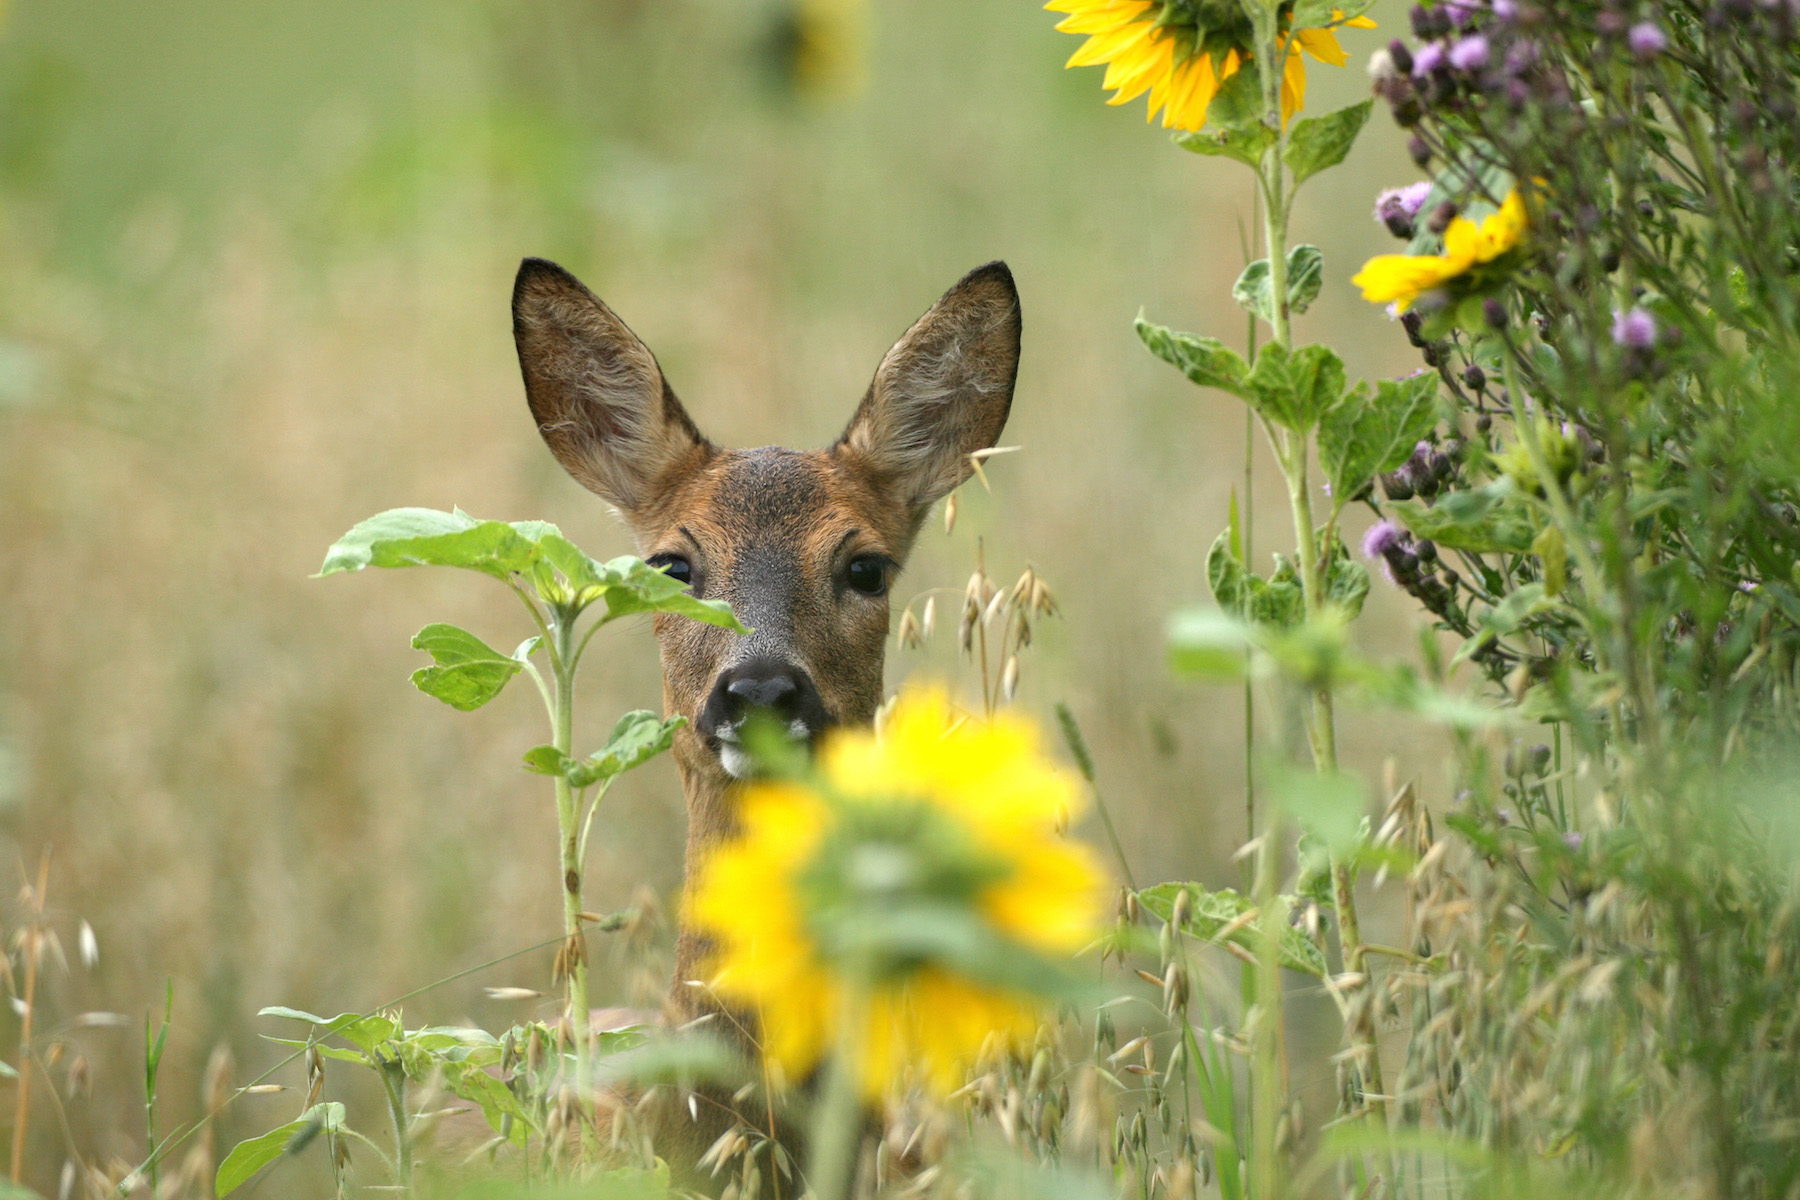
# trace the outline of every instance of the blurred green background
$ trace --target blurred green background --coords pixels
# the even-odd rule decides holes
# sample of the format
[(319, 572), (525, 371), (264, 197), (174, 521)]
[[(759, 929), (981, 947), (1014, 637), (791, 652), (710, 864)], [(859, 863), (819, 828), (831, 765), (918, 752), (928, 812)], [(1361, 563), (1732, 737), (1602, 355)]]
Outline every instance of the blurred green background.
[[(108, 1009), (140, 1022), (173, 980), (176, 1007), (163, 1092), (170, 1120), (194, 1114), (207, 1053), (228, 1043), (244, 1077), (275, 1059), (254, 1011), (276, 1002), (329, 1012), (369, 1006), (556, 933), (555, 824), (543, 781), (518, 769), (519, 752), (544, 740), (537, 698), (521, 686), (475, 715), (456, 714), (412, 689), (410, 635), (429, 620), (454, 620), (505, 646), (522, 636), (515, 602), (480, 576), (417, 572), (309, 580), (334, 537), (377, 509), (412, 504), (552, 520), (601, 557), (632, 549), (622, 525), (560, 472), (534, 433), (518, 378), (506, 303), (519, 257), (548, 255), (578, 273), (645, 337), (702, 428), (724, 444), (822, 445), (835, 437), (889, 343), (964, 270), (998, 256), (1012, 264), (1023, 298), (1026, 345), (1006, 457), (992, 464), (993, 497), (965, 486), (955, 536), (930, 527), (895, 596), (964, 583), (980, 543), (997, 579), (1035, 565), (1064, 607), (1028, 654), (1019, 703), (1036, 714), (1065, 699), (1083, 721), (1138, 877), (1236, 882), (1230, 856), (1242, 839), (1242, 711), (1236, 692), (1170, 681), (1160, 631), (1170, 609), (1206, 595), (1203, 559), (1242, 477), (1244, 425), (1237, 401), (1197, 391), (1139, 347), (1133, 315), (1237, 340), (1245, 317), (1229, 300), (1251, 215), (1248, 172), (1176, 150), (1137, 104), (1107, 108), (1096, 69), (1062, 70), (1077, 42), (1025, 0), (535, 0), (289, 0), (0, 0), (0, 830), (21, 865), (52, 848), (50, 901), (71, 962), (47, 979), (43, 1020)], [(1401, 335), (1346, 282), (1363, 257), (1393, 247), (1368, 214), (1374, 191), (1415, 177), (1392, 125), (1379, 111), (1348, 165), (1308, 186), (1294, 233), (1325, 248), (1328, 283), (1299, 336), (1338, 344), (1355, 375), (1399, 374), (1419, 365)], [(672, 766), (658, 762), (616, 788), (594, 839), (589, 907), (620, 907), (645, 887), (669, 904), (679, 881), (683, 810)], [(54, 1078), (85, 1057), (89, 1083), (64, 1100), (72, 1136), (99, 1158), (142, 1155), (141, 1043), (129, 1028), (78, 1031)], [(579, 741), (597, 742), (620, 710), (660, 703), (656, 650), (647, 625), (621, 624), (590, 659)], [(487, 1000), (482, 984), (548, 985), (548, 950), (409, 1001), (407, 1020), (506, 1022), (524, 1011)], [(1310, 113), (1365, 96), (1364, 60), (1405, 20), (1402, 4), (1383, 0), (1380, 32), (1348, 32), (1348, 68), (1311, 67)], [(1395, 752), (1428, 764), (1439, 742), (1353, 714), (1343, 740), (1370, 771)], [(1412, 654), (1417, 618), (1379, 580), (1361, 636), (1375, 653)], [(889, 686), (915, 671), (968, 681), (947, 607), (932, 649), (890, 652)], [(1257, 553), (1292, 542), (1272, 472), (1258, 474)], [(34, 1177), (51, 1186), (64, 1142), (49, 1117), (34, 1125)], [(290, 1117), (290, 1099), (240, 1104), (228, 1137)], [(68, 938), (78, 915), (98, 931), (99, 966), (83, 969)], [(607, 969), (605, 997), (632, 999), (632, 971)]]

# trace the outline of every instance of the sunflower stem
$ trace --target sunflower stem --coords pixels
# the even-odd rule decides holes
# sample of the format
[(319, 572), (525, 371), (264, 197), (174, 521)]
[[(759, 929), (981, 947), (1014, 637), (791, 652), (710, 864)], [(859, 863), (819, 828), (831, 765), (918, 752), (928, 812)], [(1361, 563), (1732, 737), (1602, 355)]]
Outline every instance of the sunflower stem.
[[(1292, 328), (1288, 294), (1287, 239), (1293, 194), (1285, 168), (1287, 133), (1281, 93), (1283, 67), (1292, 48), (1272, 21), (1258, 50), (1265, 119), (1277, 135), (1263, 155), (1258, 172), (1264, 199), (1264, 231), (1271, 286), (1271, 339), (1285, 350), (1292, 350)], [(1310, 448), (1304, 431), (1288, 431), (1278, 445), (1278, 459), (1287, 483), (1297, 542), (1296, 548), (1306, 620), (1310, 623), (1322, 617), (1326, 603), (1325, 566), (1314, 524), (1309, 481)], [(1333, 853), (1330, 866), (1342, 958), (1346, 971), (1368, 975), (1351, 868)], [(1315, 770), (1324, 775), (1338, 771), (1333, 693), (1328, 682), (1313, 688), (1306, 711), (1306, 727)], [(1359, 1018), (1344, 1034), (1356, 1053), (1360, 1084), (1357, 1101), (1369, 1094), (1386, 1094), (1372, 1019)], [(1385, 1121), (1384, 1103), (1378, 1101), (1370, 1111), (1378, 1122)]]
[(866, 965), (854, 964), (845, 975), (839, 1006), (838, 1039), (813, 1116), (811, 1138), (815, 1153), (809, 1177), (814, 1200), (849, 1200), (855, 1184), (855, 1170), (863, 1126), (860, 1102), (860, 1056), (866, 1042), (870, 971)]

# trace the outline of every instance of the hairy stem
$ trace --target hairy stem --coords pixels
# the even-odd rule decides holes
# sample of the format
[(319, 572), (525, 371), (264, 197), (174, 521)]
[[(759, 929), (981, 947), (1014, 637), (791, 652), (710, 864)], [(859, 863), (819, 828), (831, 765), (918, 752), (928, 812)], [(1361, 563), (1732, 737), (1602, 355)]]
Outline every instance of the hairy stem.
[[(563, 888), (564, 944), (557, 961), (566, 978), (568, 1011), (574, 1040), (579, 1087), (590, 1085), (588, 982), (584, 938), (581, 924), (583, 877), (579, 813), (571, 784), (565, 775), (558, 774), (554, 781), (560, 839)], [(574, 640), (576, 613), (553, 609), (551, 626), (553, 636), (552, 663), (555, 674), (555, 701), (552, 709), (553, 745), (564, 757), (572, 755), (572, 714), (575, 665)]]

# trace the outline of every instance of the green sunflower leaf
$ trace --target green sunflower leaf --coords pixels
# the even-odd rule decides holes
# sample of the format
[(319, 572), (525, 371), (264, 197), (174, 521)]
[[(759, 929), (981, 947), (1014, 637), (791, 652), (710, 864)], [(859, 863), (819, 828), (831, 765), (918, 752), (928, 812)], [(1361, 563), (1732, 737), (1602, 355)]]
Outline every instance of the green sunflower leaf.
[(1374, 0), (1297, 0), (1290, 21), (1290, 29), (1298, 30), (1339, 27), (1348, 21), (1362, 15), (1374, 6)]
[(1292, 175), (1296, 187), (1314, 175), (1343, 161), (1371, 114), (1373, 100), (1366, 100), (1321, 117), (1303, 119), (1293, 126), (1283, 157)]
[[(1318, 247), (1310, 244), (1301, 244), (1292, 248), (1286, 256), (1288, 309), (1291, 315), (1304, 313), (1319, 294), (1322, 286), (1322, 253)], [(1274, 290), (1269, 260), (1265, 258), (1249, 263), (1233, 287), (1233, 297), (1243, 308), (1274, 325)]]
[[(413, 648), (430, 652), (436, 664), (416, 671), (411, 678), (416, 688), (461, 711), (470, 711), (484, 705), (495, 697), (522, 667), (522, 659), (502, 654), (471, 633), (453, 625), (436, 622), (420, 630), (412, 640)], [(520, 648), (524, 655), (536, 646), (534, 639)]]
[(1266, 149), (1275, 139), (1275, 132), (1258, 119), (1226, 126), (1211, 122), (1200, 130), (1175, 134), (1172, 139), (1178, 146), (1197, 154), (1216, 157), (1227, 157), (1254, 167), (1259, 164)]
[(1261, 122), (1263, 118), (1263, 100), (1260, 74), (1254, 62), (1243, 62), (1220, 86), (1207, 111), (1207, 124), (1226, 128), (1240, 128)]
[(1247, 399), (1251, 396), (1246, 382), (1251, 369), (1242, 357), (1217, 339), (1176, 332), (1148, 322), (1141, 313), (1135, 323), (1136, 332), (1147, 348), (1155, 355), (1183, 372), (1189, 380), (1199, 385), (1217, 388)]
[(460, 511), (448, 513), (424, 508), (400, 508), (386, 511), (357, 524), (330, 547), (318, 575), (323, 576), (372, 566), (394, 568), (421, 565), (445, 565), (473, 569), (503, 579), (513, 572), (527, 570), (538, 558), (539, 548), (533, 537), (504, 522), (477, 520)]
[(261, 1170), (285, 1154), (298, 1154), (322, 1131), (338, 1131), (344, 1129), (345, 1109), (342, 1103), (328, 1102), (315, 1105), (297, 1120), (238, 1144), (221, 1163), (215, 1178), (215, 1194), (222, 1198), (247, 1182)]
[(687, 722), (680, 715), (665, 720), (648, 710), (637, 710), (625, 714), (618, 720), (606, 744), (600, 751), (579, 760), (548, 745), (539, 746), (524, 754), (525, 769), (535, 773), (564, 776), (574, 788), (583, 788), (624, 773), (668, 749), (676, 731)]

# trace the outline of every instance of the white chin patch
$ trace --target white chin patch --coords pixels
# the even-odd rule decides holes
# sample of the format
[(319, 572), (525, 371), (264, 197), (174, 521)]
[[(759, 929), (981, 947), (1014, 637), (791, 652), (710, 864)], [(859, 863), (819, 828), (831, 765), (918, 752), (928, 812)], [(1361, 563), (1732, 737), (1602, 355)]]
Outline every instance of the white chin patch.
[(728, 774), (737, 779), (748, 779), (754, 772), (754, 763), (750, 755), (743, 750), (741, 746), (728, 742), (722, 742), (719, 748), (721, 763)]

